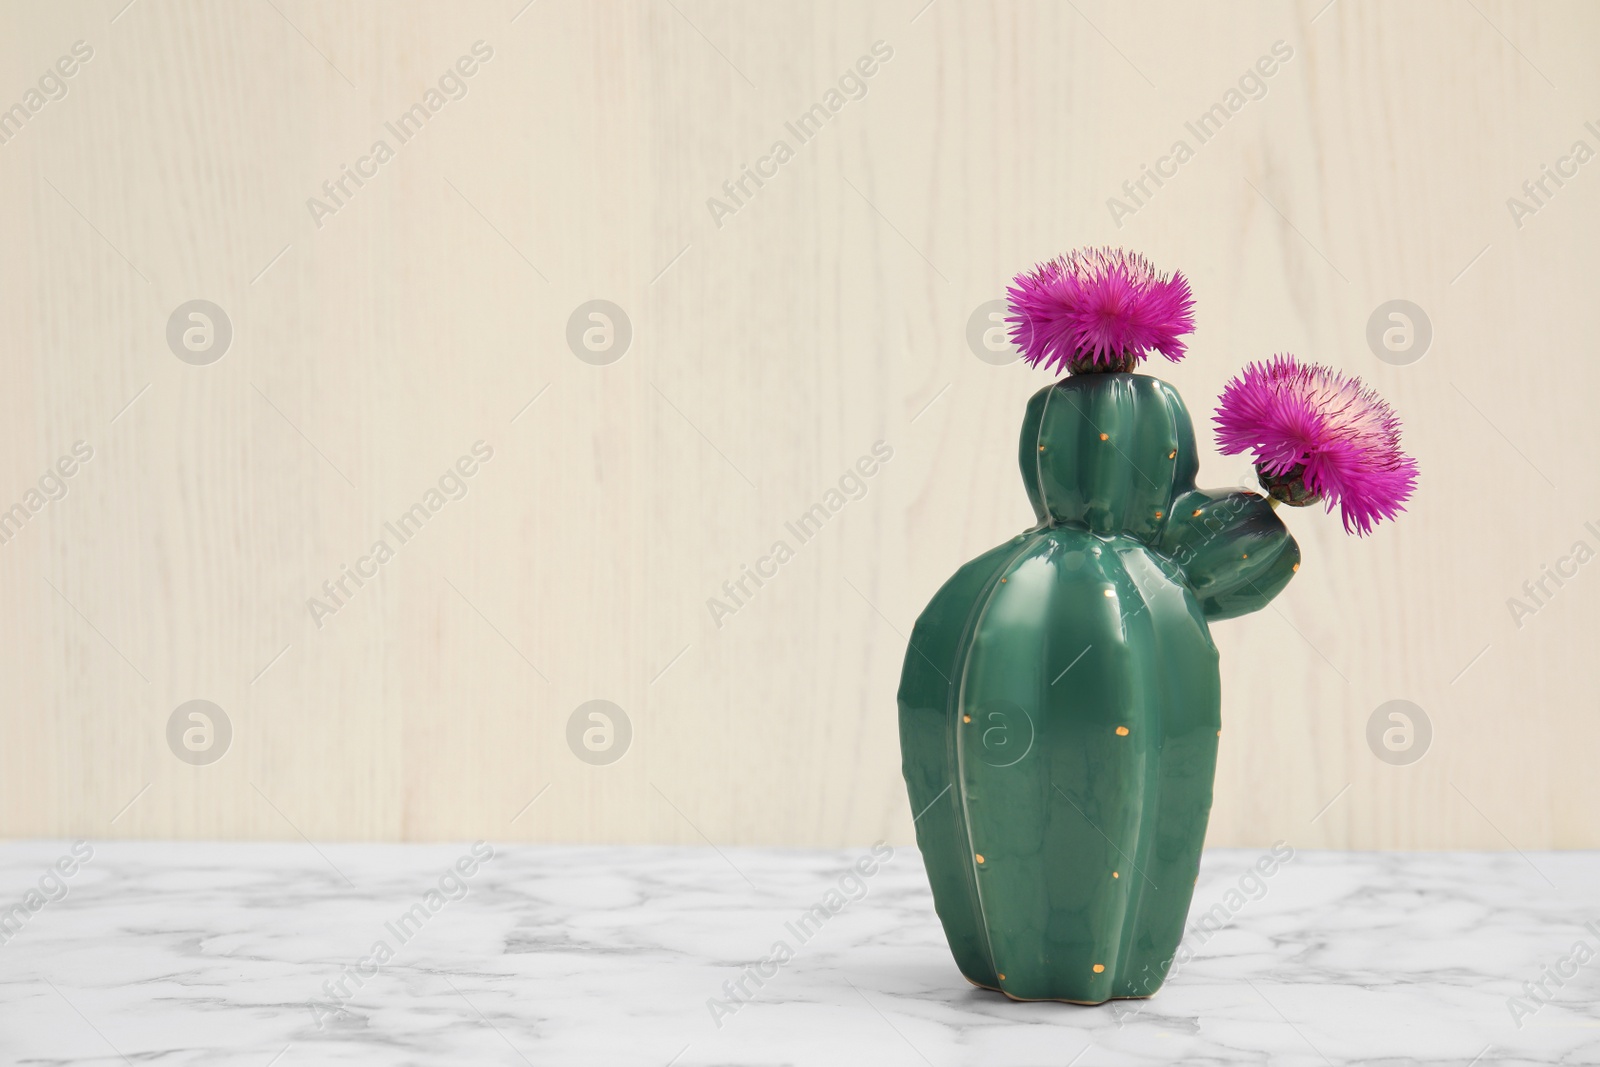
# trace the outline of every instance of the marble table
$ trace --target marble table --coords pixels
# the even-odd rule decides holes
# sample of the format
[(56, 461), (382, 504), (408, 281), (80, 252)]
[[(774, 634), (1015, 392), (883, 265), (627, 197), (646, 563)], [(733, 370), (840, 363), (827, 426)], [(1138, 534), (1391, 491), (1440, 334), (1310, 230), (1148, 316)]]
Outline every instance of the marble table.
[[(88, 843), (29, 841), (0, 846), (0, 1061), (21, 1064), (204, 1064), (210, 1067), (298, 1067), (303, 1064), (882, 1065), (1404, 1064), (1600, 1064), (1600, 853), (1295, 853), (1262, 880), (1247, 876), (1262, 852), (1208, 851), (1191, 914), (1190, 957), (1154, 999), (1088, 1007), (1013, 1003), (964, 983), (945, 949), (915, 849), (841, 850), (425, 845)], [(870, 877), (847, 874), (865, 856)]]

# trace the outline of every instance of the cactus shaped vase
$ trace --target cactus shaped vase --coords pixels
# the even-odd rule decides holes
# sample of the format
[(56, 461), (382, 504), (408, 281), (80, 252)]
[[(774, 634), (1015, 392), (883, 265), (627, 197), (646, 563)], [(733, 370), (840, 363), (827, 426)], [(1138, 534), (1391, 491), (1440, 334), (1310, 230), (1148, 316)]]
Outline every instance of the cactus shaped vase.
[(1023, 419), (1018, 459), (1038, 525), (963, 566), (935, 595), (914, 625), (898, 694), (904, 777), (938, 915), (960, 971), (973, 983), (1021, 999), (1089, 1003), (1154, 994), (1165, 978), (1183, 933), (1207, 826), (1221, 723), (1218, 660), (1210, 623), (1260, 609), (1285, 587), (1298, 567), (1299, 549), (1263, 494), (1196, 489), (1197, 457), (1191, 418), (1175, 389), (1151, 375), (1084, 367), (1032, 396)]

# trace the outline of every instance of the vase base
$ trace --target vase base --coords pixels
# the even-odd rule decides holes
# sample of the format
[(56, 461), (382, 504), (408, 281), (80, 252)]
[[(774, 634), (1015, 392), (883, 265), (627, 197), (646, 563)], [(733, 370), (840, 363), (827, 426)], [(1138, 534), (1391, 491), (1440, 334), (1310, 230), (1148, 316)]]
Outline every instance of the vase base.
[(998, 993), (1015, 1002), (1024, 1003), (1065, 1003), (1083, 1006), (1098, 1006), (1114, 1000), (1135, 999), (1151, 999), (1155, 994), (1113, 996), (1100, 1001), (1086, 1001), (1063, 998), (1025, 998), (1014, 995), (1001, 988), (981, 983), (962, 975), (974, 987)]

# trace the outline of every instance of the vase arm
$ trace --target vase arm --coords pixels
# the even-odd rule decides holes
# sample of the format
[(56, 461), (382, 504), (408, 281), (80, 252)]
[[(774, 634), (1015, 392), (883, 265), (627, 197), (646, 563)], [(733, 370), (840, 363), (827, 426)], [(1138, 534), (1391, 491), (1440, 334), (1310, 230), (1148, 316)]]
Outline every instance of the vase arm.
[(1298, 545), (1263, 495), (1236, 490), (1192, 490), (1174, 501), (1171, 515), (1159, 545), (1181, 568), (1209, 622), (1254, 612), (1266, 606), (1289, 582), (1301, 561)]

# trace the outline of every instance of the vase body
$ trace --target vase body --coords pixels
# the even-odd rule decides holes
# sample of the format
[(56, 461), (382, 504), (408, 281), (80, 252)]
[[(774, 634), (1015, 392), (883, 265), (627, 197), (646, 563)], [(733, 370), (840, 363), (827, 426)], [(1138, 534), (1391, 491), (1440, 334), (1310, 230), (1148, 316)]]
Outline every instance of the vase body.
[(1183, 932), (1209, 815), (1220, 725), (1220, 685), (1209, 622), (1261, 608), (1285, 586), (1298, 565), (1298, 549), (1264, 497), (1250, 492), (1196, 490), (1193, 427), (1178, 393), (1159, 379), (1134, 373), (1069, 376), (1032, 397), (1023, 421), (1019, 459), (1039, 525), (962, 567), (934, 596), (911, 635), (899, 692), (903, 770), (935, 904), (957, 964), (970, 981), (1015, 997), (1093, 1003), (1154, 994), (1164, 979)]

